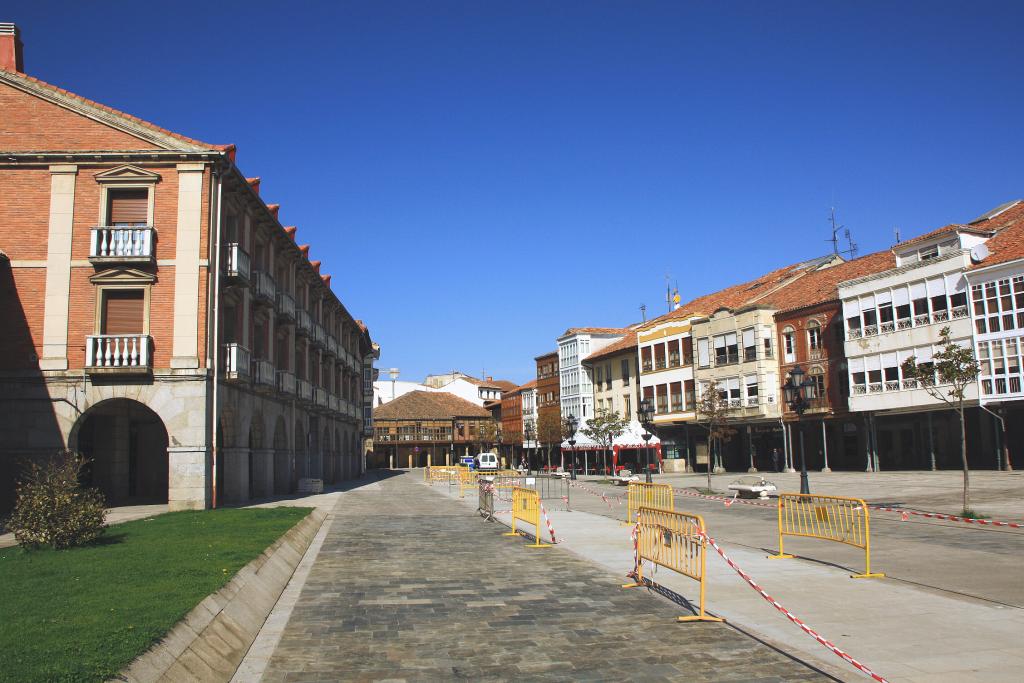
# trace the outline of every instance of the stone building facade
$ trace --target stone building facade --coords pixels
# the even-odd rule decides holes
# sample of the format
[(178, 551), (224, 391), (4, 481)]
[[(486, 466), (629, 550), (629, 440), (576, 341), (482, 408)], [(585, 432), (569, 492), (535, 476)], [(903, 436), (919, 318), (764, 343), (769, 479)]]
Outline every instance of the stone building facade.
[(0, 281), (0, 311), (7, 328), (0, 341), (0, 511), (9, 507), (21, 464), (64, 447), (81, 451), (92, 460), (84, 478), (104, 491), (110, 505), (167, 501), (172, 509), (201, 508), (291, 492), (302, 477), (335, 481), (361, 474), (366, 400), (362, 384), (375, 354), (368, 330), (354, 319), (330, 289), (330, 279), (278, 219), (278, 206), (263, 203), (259, 179), (248, 179), (236, 168), (234, 146), (208, 144), (168, 131), (23, 74), (17, 28), (0, 25), (0, 55), (15, 55), (0, 63), (0, 108), (5, 114), (0, 136)]

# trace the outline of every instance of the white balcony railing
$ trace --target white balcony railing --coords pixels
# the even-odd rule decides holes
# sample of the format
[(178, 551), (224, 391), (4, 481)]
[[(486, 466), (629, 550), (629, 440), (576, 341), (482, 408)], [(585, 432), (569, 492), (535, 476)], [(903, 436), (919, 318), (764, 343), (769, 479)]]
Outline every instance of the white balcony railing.
[(259, 270), (254, 272), (253, 284), (254, 282), (254, 294), (257, 299), (262, 299), (271, 303), (275, 303), (276, 288), (276, 284), (273, 278), (269, 273)]
[(252, 363), (252, 375), (256, 384), (266, 387), (272, 388), (276, 386), (276, 374), (273, 366), (270, 361), (263, 359), (254, 359)]
[(279, 289), (276, 294), (277, 310), (279, 316), (290, 320), (294, 320), (296, 314), (295, 301), (293, 297), (282, 289)]
[(225, 254), (225, 272), (227, 276), (241, 278), (247, 280), (250, 278), (251, 268), (251, 263), (249, 255), (236, 243), (225, 244), (224, 250)]
[(933, 311), (932, 318), (933, 323), (941, 322), (945, 322), (949, 320), (949, 311), (944, 309), (942, 310)]
[(847, 333), (847, 339), (852, 340), (861, 338), (863, 335), (861, 328), (850, 328)]
[(312, 320), (308, 312), (303, 309), (296, 309), (295, 318), (296, 316), (296, 326), (299, 331), (308, 334), (312, 331)]
[(959, 319), (967, 317), (969, 313), (967, 306), (957, 306), (952, 309), (952, 315), (953, 319)]
[(314, 395), (314, 402), (318, 407), (328, 408), (328, 395), (325, 389), (318, 387), (314, 387), (313, 391)]
[(323, 346), (326, 342), (326, 331), (320, 323), (313, 321), (312, 324), (311, 337), (314, 343)]
[(277, 388), (280, 393), (287, 395), (295, 395), (296, 391), (296, 379), (293, 373), (285, 371), (277, 371)]
[(249, 350), (237, 343), (229, 343), (223, 345), (223, 369), (226, 376), (230, 378), (245, 378), (249, 376), (251, 364), (251, 356)]
[(149, 226), (124, 227), (101, 226), (92, 228), (89, 255), (91, 259), (144, 260), (150, 260), (153, 256), (153, 229)]
[(86, 350), (86, 366), (90, 368), (109, 368), (145, 370), (149, 368), (152, 362), (150, 337), (146, 335), (96, 335), (87, 337)]
[(313, 402), (313, 388), (310, 382), (301, 378), (297, 378), (295, 381), (297, 398), (301, 401), (309, 402)]
[(865, 384), (852, 385), (852, 393), (855, 395), (863, 395), (867, 393), (867, 388)]

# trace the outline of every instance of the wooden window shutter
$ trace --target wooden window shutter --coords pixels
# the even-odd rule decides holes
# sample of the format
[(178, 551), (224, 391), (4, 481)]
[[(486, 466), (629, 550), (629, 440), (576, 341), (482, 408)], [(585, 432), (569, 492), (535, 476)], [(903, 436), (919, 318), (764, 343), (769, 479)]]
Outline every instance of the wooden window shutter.
[(104, 295), (104, 302), (102, 328), (102, 334), (123, 335), (142, 334), (144, 326), (144, 289), (127, 289), (125, 290), (107, 290)]
[(109, 202), (108, 221), (110, 225), (146, 225), (148, 221), (148, 190), (144, 188), (136, 189), (112, 189), (108, 192)]

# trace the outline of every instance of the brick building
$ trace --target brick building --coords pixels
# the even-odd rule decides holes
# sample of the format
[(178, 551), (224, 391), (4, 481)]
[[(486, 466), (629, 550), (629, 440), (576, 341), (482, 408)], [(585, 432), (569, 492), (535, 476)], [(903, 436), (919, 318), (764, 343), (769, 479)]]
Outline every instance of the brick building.
[(104, 492), (110, 504), (168, 501), (172, 509), (197, 508), (290, 492), (299, 478), (321, 478), (329, 482), (360, 475), (368, 396), (362, 387), (376, 353), (366, 327), (354, 319), (330, 289), (330, 279), (278, 219), (279, 208), (260, 199), (260, 182), (239, 172), (233, 145), (214, 145), (185, 137), (25, 75), (17, 28), (0, 23), (0, 152), (0, 281), (0, 312), (7, 328), (0, 340), (0, 510), (10, 506), (20, 461), (65, 447), (81, 451), (93, 460), (86, 479)]
[[(560, 426), (561, 422), (560, 379), (558, 351), (554, 351), (535, 357), (536, 369), (536, 401), (537, 423), (537, 440), (541, 447), (556, 447), (560, 442), (561, 435)], [(558, 432), (556, 440), (552, 440), (545, 432), (550, 430), (550, 425), (554, 425)]]

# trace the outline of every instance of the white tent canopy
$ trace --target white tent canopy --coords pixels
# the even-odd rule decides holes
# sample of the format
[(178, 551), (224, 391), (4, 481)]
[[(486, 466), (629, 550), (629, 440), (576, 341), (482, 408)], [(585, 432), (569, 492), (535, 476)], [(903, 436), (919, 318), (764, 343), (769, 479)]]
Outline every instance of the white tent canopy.
[[(613, 441), (612, 448), (643, 448), (645, 443), (642, 437), (644, 429), (635, 419), (627, 425), (626, 430)], [(575, 450), (599, 450), (604, 447), (586, 436), (580, 431), (576, 436)], [(656, 436), (652, 435), (649, 441), (651, 448), (660, 443), (660, 439)], [(563, 441), (561, 445), (562, 449), (571, 450), (567, 441)]]

